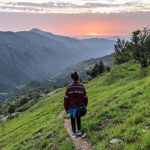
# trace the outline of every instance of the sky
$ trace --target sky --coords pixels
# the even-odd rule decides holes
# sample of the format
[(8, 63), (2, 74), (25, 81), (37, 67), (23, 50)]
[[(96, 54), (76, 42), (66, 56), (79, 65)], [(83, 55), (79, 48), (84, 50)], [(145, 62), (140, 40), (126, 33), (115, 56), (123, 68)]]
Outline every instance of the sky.
[(150, 26), (150, 0), (0, 0), (0, 31), (14, 31), (29, 30), (33, 28), (39, 28), (43, 30), (57, 34), (74, 36), (89, 35), (93, 36), (100, 35), (104, 36), (107, 35), (129, 35), (132, 31), (143, 27)]

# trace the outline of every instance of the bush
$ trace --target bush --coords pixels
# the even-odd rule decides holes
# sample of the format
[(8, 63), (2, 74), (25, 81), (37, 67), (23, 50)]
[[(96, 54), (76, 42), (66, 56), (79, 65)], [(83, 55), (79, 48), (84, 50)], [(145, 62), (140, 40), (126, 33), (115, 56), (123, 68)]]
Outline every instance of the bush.
[(149, 64), (150, 66), (150, 30), (149, 28), (145, 28), (142, 30), (137, 30), (133, 32), (132, 31), (132, 36), (130, 45), (130, 49), (132, 49), (132, 54), (134, 59), (141, 64), (141, 67), (144, 68), (148, 66)]
[(129, 43), (127, 40), (127, 42), (124, 40), (122, 40), (118, 38), (118, 39), (115, 45), (114, 46), (115, 53), (114, 54), (114, 62), (117, 64), (121, 64), (127, 62), (131, 59), (131, 54), (128, 47), (129, 47)]
[(16, 108), (15, 109), (15, 105), (10, 105), (8, 111), (8, 113), (14, 113)]
[(114, 60), (116, 64), (121, 64), (127, 62), (132, 59), (133, 59), (139, 63), (140, 63), (141, 67), (144, 68), (148, 67), (150, 64), (150, 30), (149, 28), (145, 28), (141, 30), (137, 30), (133, 32), (132, 31), (131, 40), (130, 42), (128, 41), (118, 39), (115, 45), (114, 46), (115, 53), (114, 56)]
[(25, 97), (21, 99), (20, 102), (20, 106), (21, 106), (27, 103), (28, 101), (29, 100)]
[(110, 71), (111, 68), (107, 66), (104, 66), (103, 62), (101, 61), (97, 64), (95, 64), (95, 65), (92, 69), (87, 71), (87, 75), (89, 75), (93, 78), (100, 74), (101, 74), (105, 71)]

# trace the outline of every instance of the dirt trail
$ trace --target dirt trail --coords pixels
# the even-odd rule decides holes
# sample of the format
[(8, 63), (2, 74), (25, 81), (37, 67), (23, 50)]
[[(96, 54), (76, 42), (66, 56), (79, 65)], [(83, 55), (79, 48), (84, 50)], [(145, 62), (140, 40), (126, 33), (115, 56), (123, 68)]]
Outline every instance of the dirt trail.
[[(81, 136), (76, 138), (72, 138), (72, 132), (71, 128), (70, 119), (64, 119), (64, 126), (68, 133), (70, 138), (73, 142), (75, 146), (75, 150), (93, 150), (91, 143), (86, 137), (86, 134), (85, 134)], [(62, 118), (64, 113), (64, 111), (59, 114), (59, 118)]]

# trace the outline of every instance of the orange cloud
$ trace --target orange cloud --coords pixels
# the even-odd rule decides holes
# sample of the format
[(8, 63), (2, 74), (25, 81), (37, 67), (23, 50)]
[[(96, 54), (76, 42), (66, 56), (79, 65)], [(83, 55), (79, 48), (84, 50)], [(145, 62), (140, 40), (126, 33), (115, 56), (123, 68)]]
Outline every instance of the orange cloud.
[(138, 28), (140, 28), (146, 26), (150, 26), (149, 15), (150, 17), (150, 12), (143, 12), (139, 13), (130, 13), (108, 14), (57, 14), (36, 14), (14, 13), (0, 13), (0, 20), (4, 20), (0, 22), (0, 29), (3, 30), (11, 30), (15, 31), (22, 30), (28, 30), (32, 28), (38, 28), (51, 32), (58, 34), (75, 36), (76, 35), (87, 35), (91, 33), (94, 33), (102, 35), (126, 35)]

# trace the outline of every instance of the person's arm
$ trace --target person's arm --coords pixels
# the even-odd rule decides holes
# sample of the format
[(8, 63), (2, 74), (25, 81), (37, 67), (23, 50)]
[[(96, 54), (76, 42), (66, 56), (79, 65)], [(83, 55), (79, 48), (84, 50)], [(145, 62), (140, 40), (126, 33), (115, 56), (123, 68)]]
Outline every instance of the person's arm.
[(68, 107), (68, 101), (69, 103), (68, 99), (69, 101), (68, 91), (68, 87), (67, 87), (65, 92), (64, 101), (64, 108), (66, 112), (67, 112), (69, 108)]

